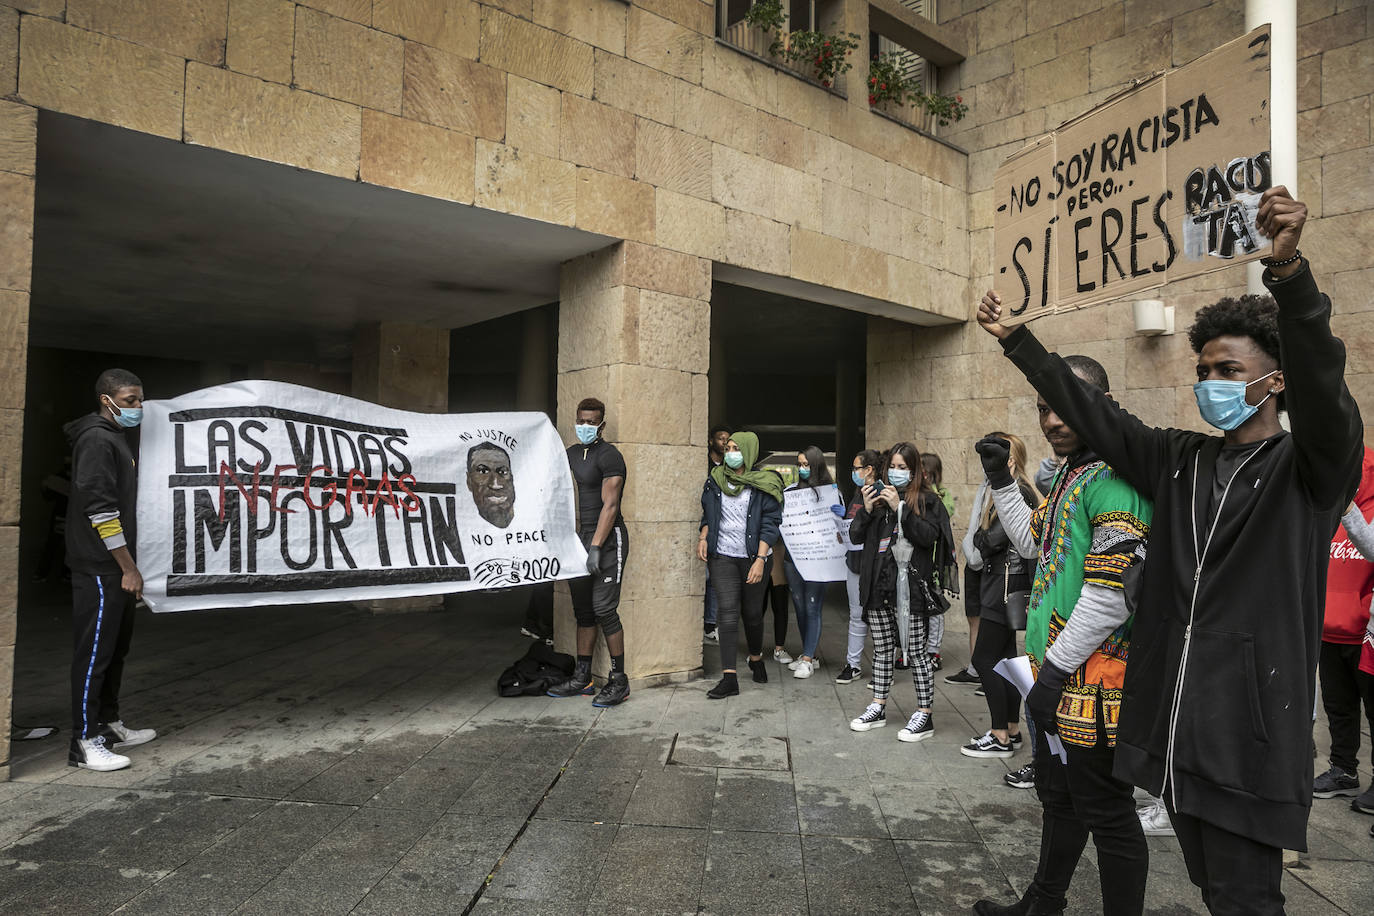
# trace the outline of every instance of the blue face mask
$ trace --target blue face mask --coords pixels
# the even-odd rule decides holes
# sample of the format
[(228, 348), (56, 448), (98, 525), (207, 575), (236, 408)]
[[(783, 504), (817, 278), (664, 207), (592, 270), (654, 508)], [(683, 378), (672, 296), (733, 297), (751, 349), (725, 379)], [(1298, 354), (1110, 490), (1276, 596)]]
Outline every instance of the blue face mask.
[(911, 475), (909, 469), (903, 469), (893, 468), (888, 471), (888, 482), (894, 487), (900, 489), (905, 487), (911, 482)]
[(1268, 378), (1279, 370), (1275, 370), (1248, 383), (1228, 380), (1206, 380), (1198, 382), (1194, 385), (1195, 396), (1201, 416), (1210, 425), (1224, 431), (1234, 430), (1242, 425), (1258, 412), (1258, 407), (1271, 395), (1267, 395), (1256, 406), (1246, 402), (1246, 391), (1249, 386)]
[(589, 445), (596, 441), (599, 430), (599, 426), (590, 424), (576, 424), (574, 428), (579, 442), (584, 445)]
[(724, 458), (724, 462), (729, 468), (737, 470), (743, 465), (743, 457), (742, 452), (736, 451), (730, 451), (725, 453)]
[(851, 475), (851, 479), (856, 487), (861, 487), (865, 485), (865, 478), (863, 473), (859, 470), (852, 470)]
[(810, 467), (799, 467), (799, 478), (804, 481), (809, 479), (811, 475)]
[(134, 428), (141, 424), (143, 409), (130, 407), (120, 408), (115, 405), (113, 401), (107, 398), (111, 408), (115, 422), (123, 428)]

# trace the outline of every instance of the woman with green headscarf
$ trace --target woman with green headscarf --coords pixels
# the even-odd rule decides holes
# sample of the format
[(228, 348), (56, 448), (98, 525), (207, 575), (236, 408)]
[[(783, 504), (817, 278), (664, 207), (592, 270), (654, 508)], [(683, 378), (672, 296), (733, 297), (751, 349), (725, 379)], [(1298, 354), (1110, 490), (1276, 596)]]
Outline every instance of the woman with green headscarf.
[(782, 512), (783, 481), (779, 473), (755, 467), (759, 456), (758, 437), (749, 431), (733, 433), (724, 452), (724, 463), (711, 470), (703, 489), (698, 558), (708, 563), (711, 581), (717, 597), (717, 617), (723, 677), (707, 694), (708, 698), (719, 699), (739, 693), (737, 673), (738, 627), (742, 616), (754, 682), (767, 683), (767, 672), (762, 657), (763, 627), (763, 597), (770, 576), (772, 546), (778, 541)]

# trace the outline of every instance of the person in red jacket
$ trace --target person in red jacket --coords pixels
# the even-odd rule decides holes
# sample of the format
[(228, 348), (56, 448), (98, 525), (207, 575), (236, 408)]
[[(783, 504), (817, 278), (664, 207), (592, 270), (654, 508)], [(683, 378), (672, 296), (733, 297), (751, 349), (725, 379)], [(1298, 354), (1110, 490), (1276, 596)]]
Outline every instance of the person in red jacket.
[(1374, 813), (1374, 787), (1361, 795), (1357, 769), (1360, 744), (1360, 706), (1363, 701), (1365, 715), (1374, 731), (1374, 678), (1359, 671), (1362, 644), (1370, 618), (1370, 606), (1374, 588), (1374, 531), (1367, 519), (1374, 514), (1374, 452), (1365, 447), (1360, 487), (1331, 542), (1319, 669), (1322, 699), (1332, 739), (1328, 771), (1314, 779), (1313, 797), (1359, 796), (1355, 809)]

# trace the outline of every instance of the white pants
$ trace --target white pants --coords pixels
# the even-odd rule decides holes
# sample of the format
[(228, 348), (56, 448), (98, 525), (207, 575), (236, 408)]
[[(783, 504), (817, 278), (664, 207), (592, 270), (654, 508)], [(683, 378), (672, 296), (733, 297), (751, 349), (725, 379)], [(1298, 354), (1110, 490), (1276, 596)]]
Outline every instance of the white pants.
[(868, 629), (862, 618), (863, 611), (859, 595), (859, 579), (858, 574), (847, 570), (846, 584), (849, 609), (849, 619), (846, 664), (856, 669), (861, 669), (862, 656)]

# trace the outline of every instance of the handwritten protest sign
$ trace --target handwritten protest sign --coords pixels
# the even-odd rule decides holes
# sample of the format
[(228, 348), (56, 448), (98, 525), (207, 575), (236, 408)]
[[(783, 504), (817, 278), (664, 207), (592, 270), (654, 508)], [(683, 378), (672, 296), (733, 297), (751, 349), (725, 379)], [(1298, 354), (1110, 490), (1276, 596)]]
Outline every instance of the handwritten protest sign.
[(564, 449), (549, 419), (539, 413), (441, 415), (412, 413), (288, 384), (248, 381), (201, 390), (173, 400), (145, 402), (139, 475), (137, 560), (145, 578), (145, 598), (154, 611), (389, 598), (522, 584), (583, 575), (586, 555), (575, 533), (573, 489)]
[(1271, 185), (1269, 97), (1270, 91), (1269, 29), (1267, 24), (1176, 70), (1153, 77), (1021, 149), (1004, 163), (994, 178), (995, 285), (1011, 309), (1007, 325), (1107, 301), (1266, 255), (1271, 245), (1256, 229), (1255, 218), (1261, 193)]
[(841, 542), (836, 518), (829, 507), (843, 504), (835, 485), (829, 484), (812, 489), (803, 487), (788, 490), (785, 494), (781, 532), (788, 554), (805, 580), (812, 582), (844, 581), (846, 577), (845, 559), (848, 547)]

